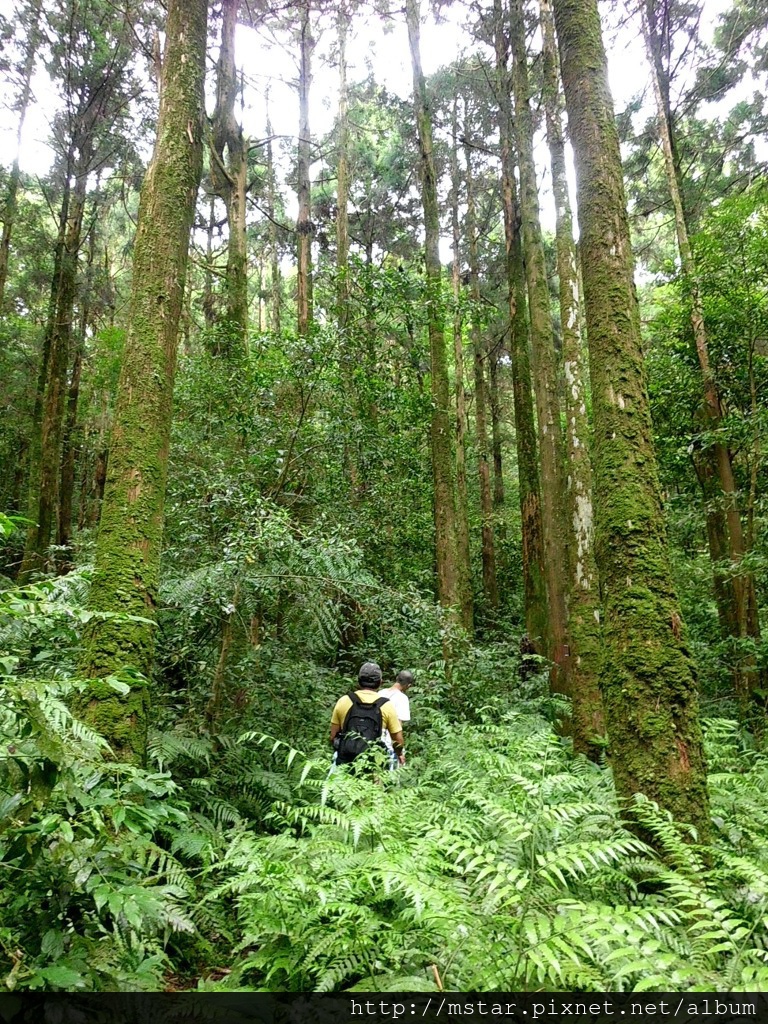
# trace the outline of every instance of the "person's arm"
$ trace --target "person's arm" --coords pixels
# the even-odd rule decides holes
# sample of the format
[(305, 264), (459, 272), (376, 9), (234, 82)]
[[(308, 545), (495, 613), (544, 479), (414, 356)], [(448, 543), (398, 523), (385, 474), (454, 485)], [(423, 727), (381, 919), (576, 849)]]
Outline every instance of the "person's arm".
[(392, 740), (394, 750), (401, 766), (405, 764), (405, 756), (403, 732), (402, 730), (394, 733), (390, 733)]
[(343, 697), (337, 701), (332, 714), (330, 729), (330, 743), (332, 744), (343, 727), (344, 720), (348, 709), (347, 705), (351, 706), (351, 702)]

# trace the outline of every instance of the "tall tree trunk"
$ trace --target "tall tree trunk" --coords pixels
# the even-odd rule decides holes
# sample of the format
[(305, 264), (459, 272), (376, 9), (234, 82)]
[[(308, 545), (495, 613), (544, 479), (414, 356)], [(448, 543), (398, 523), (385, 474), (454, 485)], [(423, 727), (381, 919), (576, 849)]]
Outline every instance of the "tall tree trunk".
[(299, 337), (306, 338), (310, 331), (313, 318), (312, 243), (314, 228), (311, 218), (311, 187), (310, 183), (311, 139), (309, 117), (309, 93), (311, 82), (311, 55), (315, 44), (311, 34), (310, 13), (310, 0), (301, 0), (299, 96), (300, 109), (297, 172), (298, 194), (298, 212), (297, 225), (298, 247), (297, 290), (297, 320)]
[[(346, 49), (349, 24), (349, 16), (345, 0), (341, 0), (338, 12), (339, 106), (338, 112), (337, 183), (336, 240), (336, 317), (339, 336), (341, 376), (346, 406), (350, 416), (358, 421), (363, 404), (354, 386), (356, 361), (352, 338), (349, 329), (349, 301), (350, 297), (348, 261), (349, 245), (348, 205), (349, 185), (349, 127)], [(361, 497), (359, 462), (359, 453), (353, 436), (348, 435), (344, 447), (344, 459), (352, 500), (356, 501)]]
[[(463, 325), (461, 305), (460, 264), (460, 228), (459, 213), (460, 183), (458, 159), (458, 97), (454, 96), (452, 108), (451, 191), (452, 246), (453, 250), (452, 271), (454, 363), (455, 369), (456, 435), (457, 544), (459, 557), (467, 567), (471, 567), (470, 539), (468, 517), (468, 499), (466, 465), (466, 444), (467, 424), (466, 395), (464, 374)], [(463, 609), (462, 618), (466, 621), (473, 619), (473, 609), (471, 605)], [(471, 587), (465, 589), (465, 600), (472, 597)]]
[(494, 38), (496, 61), (496, 86), (499, 114), (500, 146), (506, 262), (510, 324), (510, 355), (513, 384), (513, 396), (522, 532), (522, 559), (526, 626), (529, 637), (540, 653), (548, 649), (547, 598), (542, 530), (537, 438), (533, 404), (525, 282), (513, 160), (512, 121), (508, 67), (508, 46), (501, 0), (494, 0)]
[(235, 37), (239, 0), (222, 0), (222, 34), (217, 70), (217, 97), (213, 118), (211, 174), (215, 189), (226, 205), (228, 230), (228, 259), (224, 286), (226, 330), (229, 336), (225, 354), (235, 356), (243, 354), (247, 348), (248, 316), (248, 273), (246, 222), (247, 167), (248, 146), (235, 116), (238, 82), (235, 58)]
[[(492, 451), (493, 465), (493, 506), (497, 521), (505, 503), (505, 491), (503, 475), (503, 456), (502, 433), (503, 407), (499, 376), (499, 356), (502, 349), (501, 338), (497, 338), (489, 353), (489, 405), (491, 416)], [(503, 524), (499, 523), (499, 533)]]
[(272, 128), (269, 111), (269, 90), (268, 88), (265, 99), (266, 115), (266, 131), (267, 139), (266, 148), (267, 170), (267, 208), (269, 236), (271, 283), (270, 320), (271, 330), (276, 336), (280, 334), (281, 326), (281, 303), (282, 293), (278, 248), (276, 214), (276, 194), (275, 177), (272, 142)]
[[(719, 617), (730, 625), (729, 631), (734, 637), (760, 640), (760, 628), (753, 572), (741, 570), (739, 566), (746, 552), (746, 546), (731, 455), (725, 443), (715, 443), (702, 454), (699, 475), (707, 506), (711, 558), (714, 562), (715, 594), (723, 607)], [(722, 408), (716, 379), (710, 363), (708, 333), (705, 325), (702, 294), (690, 240), (690, 219), (684, 203), (683, 174), (676, 145), (669, 93), (669, 82), (663, 59), (663, 47), (654, 0), (645, 0), (642, 10), (643, 29), (649, 60), (667, 181), (673, 207), (683, 283), (690, 303), (690, 317), (703, 384), (703, 415), (707, 431), (717, 434), (722, 426)], [(751, 663), (737, 665), (734, 670), (735, 685), (745, 719), (761, 728), (766, 701), (754, 691), (764, 688), (766, 672), (759, 673), (752, 658)], [(727, 537), (727, 556), (730, 562), (728, 580), (724, 579), (716, 560), (724, 556), (718, 535)], [(725, 517), (724, 528), (712, 520)], [(760, 709), (756, 718), (756, 701)]]
[(522, 232), (529, 306), (534, 388), (536, 401), (541, 472), (541, 501), (545, 572), (548, 600), (549, 656), (554, 662), (553, 687), (569, 692), (566, 638), (567, 629), (564, 568), (568, 563), (564, 529), (564, 465), (556, 355), (550, 311), (546, 265), (539, 217), (538, 194), (533, 149), (533, 129), (522, 0), (510, 0), (510, 31), (513, 62), (512, 79), (515, 108), (515, 125), (519, 165)]
[(556, 213), (556, 244), (560, 313), (565, 379), (566, 447), (568, 464), (567, 507), (571, 561), (568, 628), (570, 682), (573, 705), (572, 733), (575, 750), (596, 760), (602, 749), (596, 739), (604, 735), (605, 729), (599, 685), (601, 649), (599, 617), (599, 591), (594, 551), (590, 435), (586, 407), (585, 371), (581, 341), (578, 274), (571, 207), (566, 176), (565, 150), (561, 116), (562, 102), (554, 25), (550, 0), (540, 0), (543, 47), (543, 91)]
[(42, 450), (42, 422), (51, 353), (52, 340), (54, 335), (64, 262), (71, 196), (71, 187), (74, 164), (74, 152), (71, 146), (65, 159), (64, 182), (60, 208), (57, 238), (54, 250), (53, 269), (45, 328), (43, 335), (32, 416), (31, 434), (28, 452), (27, 493), (27, 513), (31, 524), (28, 529), (25, 544), (25, 558), (20, 571), (21, 581), (25, 579), (27, 573), (40, 562), (36, 553), (38, 526), (37, 516), (39, 503)]
[(642, 793), (679, 819), (695, 825), (702, 840), (709, 832), (708, 797), (696, 682), (671, 576), (663, 508), (654, 450), (617, 128), (608, 83), (597, 0), (553, 0), (570, 131), (576, 161), (581, 260), (588, 335), (594, 422), (595, 547), (604, 608), (602, 689), (617, 794), (631, 821), (634, 794)]
[(464, 131), (464, 152), (466, 168), (466, 198), (467, 202), (466, 227), (469, 255), (469, 282), (470, 294), (473, 304), (471, 326), (475, 396), (475, 421), (478, 464), (481, 519), (481, 544), (483, 587), (485, 602), (491, 611), (498, 608), (499, 601), (496, 568), (490, 464), (491, 455), (488, 434), (487, 394), (484, 365), (486, 354), (483, 332), (479, 324), (480, 285), (478, 259), (477, 232), (471, 146), (468, 141), (470, 130), (465, 122)]
[(77, 449), (77, 419), (82, 366), (90, 318), (93, 281), (93, 266), (95, 254), (96, 223), (91, 226), (88, 236), (88, 248), (85, 278), (81, 293), (78, 337), (72, 363), (62, 441), (57, 543), (61, 548), (66, 549), (70, 546), (72, 535), (73, 501), (75, 486), (75, 469)]
[(339, 109), (338, 113), (339, 129), (337, 168), (337, 202), (336, 225), (337, 251), (337, 321), (343, 345), (348, 345), (345, 335), (348, 319), (349, 288), (348, 273), (349, 232), (348, 225), (349, 161), (349, 126), (346, 49), (349, 19), (345, 0), (340, 1), (338, 13), (339, 80)]
[(146, 682), (133, 677), (129, 694), (120, 694), (103, 678), (129, 665), (148, 678), (154, 655), (156, 606), (168, 464), (173, 386), (190, 235), (201, 172), (205, 110), (204, 85), (208, 0), (169, 0), (158, 129), (153, 157), (142, 187), (134, 255), (128, 332), (116, 402), (105, 489), (89, 606), (96, 612), (121, 613), (115, 617), (93, 617), (86, 628), (82, 669), (91, 681), (80, 708), (87, 721), (107, 737), (117, 758), (142, 760), (144, 756), (149, 695)]
[(39, 457), (39, 472), (35, 477), (36, 493), (32, 493), (32, 515), (34, 522), (28, 531), (20, 578), (24, 582), (31, 573), (45, 568), (48, 548), (54, 536), (58, 512), (61, 446), (74, 309), (77, 291), (78, 261), (85, 204), (88, 169), (93, 155), (92, 145), (85, 141), (79, 148), (79, 155), (74, 168), (74, 187), (65, 186), (65, 195), (62, 206), (62, 217), (66, 217), (63, 243), (59, 265), (54, 271), (50, 310), (43, 353), (44, 381), (40, 406)]
[(5, 292), (8, 270), (11, 238), (17, 214), (18, 191), (20, 182), (20, 155), (22, 135), (31, 96), (31, 83), (39, 41), (39, 23), (41, 12), (42, 0), (37, 0), (32, 5), (30, 11), (32, 18), (28, 31), (24, 64), (22, 72), (22, 84), (18, 107), (19, 114), (16, 138), (16, 151), (8, 183), (3, 212), (3, 226), (0, 238), (0, 313), (4, 306)]
[(206, 260), (204, 278), (202, 306), (206, 325), (209, 329), (214, 325), (216, 317), (216, 302), (213, 284), (213, 237), (216, 224), (216, 201), (215, 194), (211, 193), (209, 199), (208, 219), (206, 227)]
[[(461, 615), (466, 607), (465, 589), (470, 583), (460, 564), (457, 541), (455, 469), (452, 442), (450, 395), (445, 341), (439, 248), (439, 215), (433, 150), (431, 117), (426, 85), (422, 69), (420, 47), (419, 0), (406, 0), (406, 16), (413, 74), (414, 100), (420, 155), (420, 177), (425, 226), (425, 265), (428, 332), (430, 348), (432, 409), (431, 427), (431, 446), (434, 494), (438, 599), (443, 606), (457, 609)], [(465, 628), (471, 628), (471, 623), (464, 619)]]
[(499, 367), (500, 353), (503, 349), (501, 336), (495, 339), (488, 353), (489, 385), (488, 395), (491, 424), (491, 440), (493, 467), (493, 505), (495, 525), (495, 534), (498, 544), (496, 551), (496, 563), (498, 571), (503, 572), (507, 569), (507, 561), (505, 555), (506, 527), (504, 518), (505, 490), (503, 474), (503, 448), (502, 433), (504, 413), (504, 405), (501, 384), (499, 377)]

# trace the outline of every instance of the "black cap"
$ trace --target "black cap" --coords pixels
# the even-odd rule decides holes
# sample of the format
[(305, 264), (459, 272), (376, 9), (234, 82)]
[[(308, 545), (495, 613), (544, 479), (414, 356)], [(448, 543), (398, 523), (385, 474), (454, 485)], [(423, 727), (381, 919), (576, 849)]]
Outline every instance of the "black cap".
[(382, 672), (378, 664), (371, 662), (366, 662), (361, 667), (358, 674), (358, 680), (361, 686), (375, 689), (380, 686), (382, 679)]

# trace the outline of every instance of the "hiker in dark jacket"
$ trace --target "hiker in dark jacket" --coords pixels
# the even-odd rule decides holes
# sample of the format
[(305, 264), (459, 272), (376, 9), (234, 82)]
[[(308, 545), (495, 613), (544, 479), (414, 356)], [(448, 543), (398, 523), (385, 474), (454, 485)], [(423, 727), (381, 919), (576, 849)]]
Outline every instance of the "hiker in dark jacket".
[(394, 750), (401, 765), (405, 763), (402, 727), (393, 705), (386, 697), (380, 697), (378, 692), (382, 679), (381, 669), (376, 663), (366, 662), (361, 666), (358, 676), (358, 688), (342, 697), (337, 701), (332, 714), (330, 732), (330, 740), (336, 752), (336, 764), (348, 764), (370, 748), (375, 750), (379, 746), (386, 751), (381, 741), (382, 730), (387, 729), (392, 739)]

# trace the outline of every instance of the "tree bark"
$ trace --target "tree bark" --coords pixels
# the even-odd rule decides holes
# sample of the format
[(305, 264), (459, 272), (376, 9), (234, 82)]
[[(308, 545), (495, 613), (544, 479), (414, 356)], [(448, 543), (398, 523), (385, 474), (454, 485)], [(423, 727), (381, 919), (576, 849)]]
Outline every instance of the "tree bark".
[(617, 127), (607, 80), (606, 61), (596, 0), (553, 0), (570, 131), (576, 161), (581, 261), (587, 324), (594, 421), (595, 548), (604, 608), (602, 689), (617, 794), (631, 822), (634, 794), (642, 793), (680, 820), (694, 824), (702, 841), (709, 832), (708, 797), (696, 682), (671, 575), (663, 509), (654, 450)]
[[(717, 442), (700, 454), (701, 467), (698, 472), (705, 498), (709, 542), (715, 580), (714, 589), (720, 611), (720, 617), (733, 637), (761, 640), (754, 574), (738, 568), (747, 550), (743, 529), (731, 454), (726, 444)], [(664, 65), (660, 32), (653, 0), (645, 0), (642, 10), (643, 31), (649, 60), (667, 182), (672, 201), (683, 283), (690, 303), (690, 318), (703, 384), (703, 416), (707, 430), (716, 434), (722, 427), (722, 408), (716, 379), (710, 363), (708, 334), (705, 322), (702, 295), (690, 239), (690, 219), (684, 203), (683, 173), (676, 145), (669, 90), (669, 80)], [(761, 699), (755, 691), (764, 688), (765, 677), (751, 660), (734, 668), (734, 683), (745, 721), (758, 727), (764, 726), (765, 697)], [(728, 579), (724, 579), (717, 562), (725, 556), (730, 562)], [(727, 552), (722, 551), (721, 536), (727, 539)], [(716, 523), (715, 519), (724, 519), (724, 524)]]
[(567, 626), (564, 566), (568, 564), (567, 547), (564, 534), (564, 459), (554, 338), (549, 305), (549, 295), (546, 266), (539, 216), (538, 195), (533, 149), (533, 129), (522, 0), (510, 0), (510, 29), (513, 63), (512, 75), (515, 127), (519, 165), (522, 230), (529, 307), (534, 391), (536, 400), (541, 478), (541, 505), (545, 577), (547, 586), (549, 655), (555, 665), (552, 680), (554, 689), (569, 692), (568, 672), (570, 667), (566, 643)]
[(235, 105), (238, 88), (237, 71), (235, 59), (235, 37), (239, 0), (222, 0), (222, 26), (221, 41), (217, 70), (217, 94), (213, 120), (211, 146), (211, 175), (215, 190), (226, 205), (228, 230), (227, 267), (224, 285), (226, 343), (221, 354), (236, 357), (247, 351), (248, 319), (248, 267), (246, 221), (247, 172), (247, 143), (235, 115)]
[(419, 142), (421, 190), (425, 224), (425, 266), (428, 333), (430, 348), (432, 409), (431, 426), (431, 447), (433, 476), (438, 599), (443, 606), (460, 612), (465, 608), (464, 589), (468, 583), (460, 569), (457, 540), (455, 470), (453, 455), (449, 383), (444, 331), (444, 315), (441, 290), (441, 267), (439, 253), (439, 217), (430, 107), (421, 62), (419, 12), (419, 0), (406, 0), (406, 16), (413, 74), (414, 102)]
[[(454, 306), (453, 321), (456, 419), (456, 485), (457, 507), (457, 543), (458, 555), (470, 573), (471, 562), (466, 464), (466, 445), (467, 423), (466, 395), (464, 372), (463, 321), (461, 306), (460, 260), (460, 229), (459, 212), (460, 184), (458, 160), (458, 97), (454, 97), (452, 109), (451, 185), (451, 212), (453, 257), (452, 264), (452, 290)], [(471, 622), (473, 618), (472, 591), (468, 586), (465, 591), (465, 602), (469, 599), (469, 605), (462, 610), (462, 620)]]
[(565, 379), (566, 445), (568, 469), (566, 497), (571, 560), (568, 617), (569, 672), (573, 705), (572, 731), (574, 750), (596, 760), (603, 750), (598, 738), (604, 737), (605, 727), (599, 685), (601, 649), (601, 634), (599, 622), (599, 590), (594, 552), (590, 435), (586, 407), (585, 370), (581, 343), (579, 286), (572, 214), (566, 175), (565, 150), (561, 116), (562, 102), (554, 25), (550, 0), (540, 0), (541, 24), (543, 44), (543, 93), (556, 213), (556, 252), (559, 283), (559, 300)]
[(471, 146), (469, 142), (469, 125), (464, 125), (464, 151), (466, 170), (466, 198), (467, 202), (466, 227), (469, 255), (469, 282), (470, 296), (473, 304), (471, 326), (475, 398), (475, 421), (478, 464), (481, 519), (481, 546), (483, 589), (486, 604), (491, 611), (498, 609), (499, 599), (497, 583), (490, 464), (491, 455), (488, 434), (487, 392), (484, 365), (487, 353), (482, 330), (478, 322), (480, 298), (480, 287), (477, 244), (477, 232)]
[[(90, 683), (80, 705), (86, 720), (108, 738), (118, 759), (144, 759), (149, 695), (146, 681), (152, 666), (155, 641), (155, 618), (170, 437), (173, 386), (191, 227), (202, 168), (207, 0), (169, 0), (158, 129), (152, 161), (142, 187), (134, 255), (129, 324), (117, 397), (89, 608), (98, 613), (111, 613), (114, 617), (93, 617), (86, 628), (82, 668)], [(104, 678), (128, 665), (145, 677), (133, 677), (129, 694), (119, 694)]]
[(297, 170), (298, 202), (297, 234), (298, 239), (297, 296), (297, 328), (300, 339), (309, 336), (313, 319), (313, 293), (311, 244), (314, 228), (311, 218), (311, 186), (310, 182), (311, 140), (309, 117), (309, 93), (311, 82), (311, 55), (315, 44), (311, 33), (310, 14), (310, 0), (301, 0), (299, 96), (300, 109)]
[(502, 0), (494, 0), (494, 37), (496, 60), (496, 84), (499, 113), (500, 146), (506, 263), (510, 325), (510, 350), (522, 534), (522, 557), (526, 627), (529, 638), (541, 654), (548, 648), (547, 601), (542, 533), (538, 451), (533, 403), (525, 283), (513, 157), (510, 89), (508, 67), (508, 48), (503, 15)]

